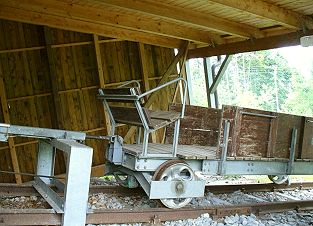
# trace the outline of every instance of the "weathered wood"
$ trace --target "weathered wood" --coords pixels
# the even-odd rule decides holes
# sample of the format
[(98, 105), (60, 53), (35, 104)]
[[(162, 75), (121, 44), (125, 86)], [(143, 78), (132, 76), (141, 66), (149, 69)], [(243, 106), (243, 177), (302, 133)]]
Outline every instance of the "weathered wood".
[[(120, 123), (124, 123), (132, 125), (142, 126), (142, 122), (137, 110), (135, 107), (119, 106), (110, 106), (110, 109), (115, 120)], [(149, 114), (147, 110), (143, 108), (145, 116), (146, 119), (149, 126), (151, 127), (152, 125), (151, 119)]]
[[(295, 128), (299, 131), (303, 131), (303, 117), (299, 116), (285, 114), (238, 107), (228, 106), (224, 106), (223, 111), (223, 121), (227, 120), (231, 122), (228, 150), (228, 156), (247, 157), (247, 156), (256, 157), (288, 158), (291, 141), (291, 133), (293, 128)], [(300, 134), (298, 133), (296, 149), (296, 159), (299, 156), (301, 144)], [(223, 137), (223, 131), (221, 126), (220, 139), (220, 143), (222, 143)], [(221, 148), (219, 148), (219, 152), (221, 152)]]
[[(179, 144), (190, 145), (213, 146), (217, 146), (218, 144), (219, 129), (221, 117), (221, 109), (215, 109), (193, 106), (186, 106), (185, 115), (181, 122), (179, 140)], [(174, 126), (172, 125), (167, 128), (166, 136), (167, 138), (167, 143), (172, 143), (173, 139)], [(171, 111), (181, 112), (181, 105), (177, 104), (178, 105), (171, 105)]]
[[(269, 140), (267, 147), (267, 156), (265, 157), (274, 157), (274, 155), (277, 139), (277, 133), (278, 133), (277, 129), (278, 125), (278, 121), (277, 118), (272, 118), (270, 124), (270, 129), (269, 136), (268, 140)], [(275, 115), (274, 113), (273, 115)]]
[(313, 118), (307, 117), (306, 117), (304, 121), (304, 127), (303, 134), (302, 147), (301, 158), (304, 159), (313, 159), (313, 122)]

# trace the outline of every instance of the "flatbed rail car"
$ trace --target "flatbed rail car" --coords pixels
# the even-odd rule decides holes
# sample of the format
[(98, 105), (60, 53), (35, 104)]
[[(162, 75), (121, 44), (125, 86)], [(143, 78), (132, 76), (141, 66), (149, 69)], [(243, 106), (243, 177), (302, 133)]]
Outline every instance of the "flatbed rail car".
[[(136, 187), (139, 183), (151, 199), (159, 199), (166, 206), (170, 208), (179, 208), (188, 204), (192, 197), (200, 197), (204, 195), (205, 181), (198, 175), (268, 175), (271, 180), (276, 183), (282, 183), (288, 181), (288, 175), (298, 175), (313, 174), (313, 119), (311, 118), (224, 105), (222, 109), (214, 109), (191, 106), (185, 106), (183, 97), (183, 105), (173, 105), (169, 111), (153, 111), (144, 107), (143, 97), (148, 93), (140, 94), (138, 87), (125, 87), (113, 89), (101, 89), (98, 96), (103, 102), (108, 111), (113, 128), (111, 134), (112, 138), (107, 153), (107, 172), (113, 173), (120, 182), (129, 187)], [(114, 133), (115, 123), (124, 123), (136, 126), (144, 129), (143, 135), (138, 128), (137, 144), (123, 144), (123, 139)], [(161, 128), (167, 128), (167, 144), (149, 143), (149, 134)], [(178, 79), (155, 89), (149, 92), (149, 94), (176, 82), (181, 82), (185, 80)], [(124, 103), (116, 106), (114, 102)], [(139, 141), (143, 137), (143, 143)]]

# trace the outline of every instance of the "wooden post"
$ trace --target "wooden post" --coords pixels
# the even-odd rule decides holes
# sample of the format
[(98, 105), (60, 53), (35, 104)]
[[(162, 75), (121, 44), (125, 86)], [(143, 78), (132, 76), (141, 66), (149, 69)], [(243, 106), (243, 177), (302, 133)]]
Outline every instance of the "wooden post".
[[(101, 55), (100, 47), (99, 43), (99, 39), (98, 35), (94, 34), (93, 35), (94, 42), (94, 46), (96, 57), (97, 65), (99, 80), (99, 84), (100, 88), (104, 88), (105, 86), (104, 74), (103, 69)], [(104, 120), (104, 122), (107, 133), (109, 133), (111, 129), (111, 126), (110, 121), (108, 115), (106, 111), (107, 110), (103, 108)]]
[[(2, 69), (1, 64), (0, 62), (0, 95), (2, 110), (4, 118), (4, 123), (10, 124), (10, 121), (9, 110), (6, 95), (4, 81)], [(14, 141), (12, 137), (8, 139), (8, 141), (10, 153), (13, 169), (15, 173), (20, 173), (20, 170), (17, 156)], [(21, 175), (17, 174), (15, 174), (15, 179), (18, 184), (22, 183), (22, 179)]]
[[(149, 77), (149, 71), (148, 69), (146, 56), (145, 52), (145, 48), (143, 43), (139, 43), (138, 45), (139, 47), (140, 59), (141, 63), (142, 81), (144, 92), (150, 90)], [(151, 134), (152, 142), (154, 143), (158, 142), (157, 141), (156, 133), (154, 132), (152, 133)]]
[[(173, 60), (163, 75), (157, 86), (159, 86), (165, 83), (166, 83), (172, 72), (177, 66), (177, 63), (184, 57), (186, 57), (188, 50), (189, 42), (185, 42), (178, 53)], [(150, 95), (148, 101), (145, 103), (144, 107), (148, 108), (149, 107), (150, 107), (154, 100), (158, 97), (158, 93), (156, 92), (155, 92)], [(132, 126), (127, 133), (124, 138), (125, 142), (128, 142), (130, 139), (134, 134), (136, 130), (136, 127)]]
[(44, 27), (45, 42), (46, 44), (47, 56), (49, 64), (50, 79), (52, 91), (53, 98), (54, 110), (53, 114), (55, 115), (56, 121), (52, 119), (52, 124), (54, 128), (63, 128), (63, 118), (61, 112), (60, 98), (58, 92), (58, 81), (56, 69), (56, 64), (52, 48), (51, 49), (52, 41), (52, 37), (50, 28), (46, 27)]

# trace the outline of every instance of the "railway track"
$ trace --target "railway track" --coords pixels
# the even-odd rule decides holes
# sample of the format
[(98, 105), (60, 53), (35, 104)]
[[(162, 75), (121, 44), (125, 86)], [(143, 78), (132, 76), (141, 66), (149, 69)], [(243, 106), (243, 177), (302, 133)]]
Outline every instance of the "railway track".
[[(220, 204), (203, 207), (193, 207), (178, 209), (156, 208), (148, 208), (142, 209), (138, 208), (110, 209), (100, 209), (90, 210), (87, 216), (87, 224), (131, 223), (140, 222), (158, 223), (163, 221), (176, 220), (191, 218), (196, 218), (200, 215), (206, 213), (218, 218), (235, 214), (241, 214), (248, 215), (252, 213), (256, 215), (260, 215), (268, 213), (295, 210), (299, 211), (304, 210), (313, 209), (313, 200), (296, 200), (291, 197), (287, 196), (288, 201), (278, 202), (268, 202), (256, 197), (255, 202), (240, 204), (234, 204), (224, 205)], [(56, 213), (53, 209), (0, 209), (0, 225), (60, 225), (62, 216)], [(259, 184), (217, 185), (207, 186), (206, 191), (215, 194), (228, 194), (239, 190), (252, 197), (254, 192), (292, 191), (295, 189), (300, 190), (313, 189), (313, 183), (294, 183), (289, 186), (272, 184)], [(0, 197), (29, 196), (40, 196), (31, 185), (22, 185), (0, 184)], [(98, 186), (90, 186), (90, 194), (104, 193), (128, 196), (145, 194), (141, 189), (128, 189), (116, 186)]]

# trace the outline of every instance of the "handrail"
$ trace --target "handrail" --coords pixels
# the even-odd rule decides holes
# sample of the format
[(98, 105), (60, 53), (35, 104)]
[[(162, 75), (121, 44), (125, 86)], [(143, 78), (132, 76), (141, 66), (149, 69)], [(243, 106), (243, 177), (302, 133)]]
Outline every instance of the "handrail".
[(185, 117), (184, 116), (185, 108), (185, 103), (187, 92), (187, 83), (185, 79), (181, 77), (180, 77), (161, 85), (146, 92), (138, 96), (139, 100), (140, 99), (148, 95), (166, 87), (177, 82), (182, 81), (184, 84), (184, 92), (182, 102), (182, 113), (181, 118)]

